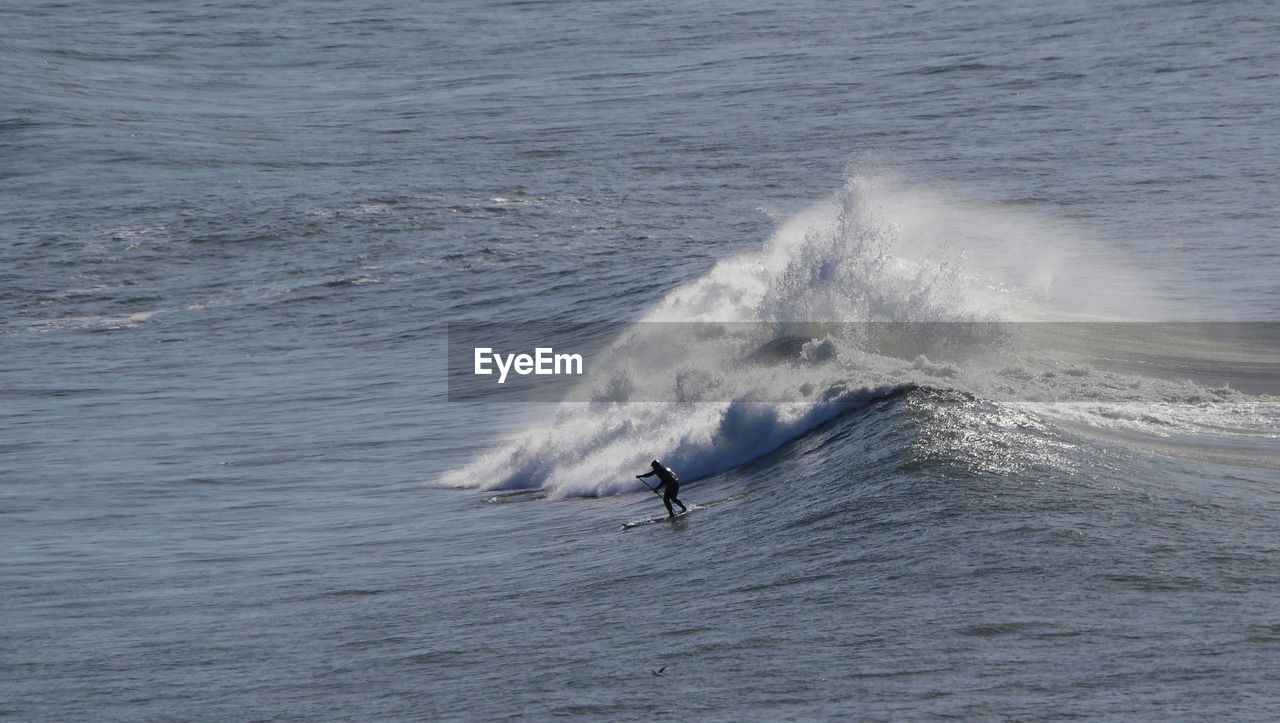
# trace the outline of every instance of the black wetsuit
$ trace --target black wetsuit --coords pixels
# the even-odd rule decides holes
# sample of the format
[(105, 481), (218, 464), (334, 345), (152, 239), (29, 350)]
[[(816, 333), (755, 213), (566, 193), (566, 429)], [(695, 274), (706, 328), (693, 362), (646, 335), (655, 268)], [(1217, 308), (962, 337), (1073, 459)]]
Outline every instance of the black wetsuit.
[(670, 515), (674, 516), (674, 511), (671, 504), (673, 501), (680, 506), (682, 512), (687, 511), (686, 507), (677, 497), (680, 485), (678, 478), (668, 467), (658, 467), (640, 477), (646, 477), (657, 475), (660, 481), (654, 490), (665, 487), (663, 501)]

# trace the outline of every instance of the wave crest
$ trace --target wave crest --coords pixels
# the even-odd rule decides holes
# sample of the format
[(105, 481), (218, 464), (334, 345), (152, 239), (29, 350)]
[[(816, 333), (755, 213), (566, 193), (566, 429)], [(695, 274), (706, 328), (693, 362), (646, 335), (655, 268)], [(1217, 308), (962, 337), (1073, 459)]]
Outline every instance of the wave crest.
[[(781, 329), (785, 322), (1044, 320), (1060, 316), (1066, 297), (1080, 314), (1100, 314), (1106, 294), (1065, 291), (1058, 279), (1059, 250), (1069, 247), (1078, 256), (1089, 244), (1060, 228), (991, 205), (967, 204), (903, 187), (883, 178), (853, 177), (834, 195), (782, 223), (759, 252), (724, 259), (703, 277), (673, 290), (642, 322), (756, 322), (747, 338), (725, 333), (721, 353), (676, 359), (635, 328), (618, 336), (609, 351), (587, 403), (562, 403), (550, 424), (526, 430), (441, 481), (447, 485), (493, 489), (541, 487), (554, 496), (608, 494), (641, 488), (633, 475), (658, 457), (689, 480), (717, 473), (771, 452), (846, 410), (902, 388), (920, 374), (952, 378), (956, 372), (917, 355), (885, 365), (861, 363), (857, 340), (801, 339), (792, 345)], [(795, 375), (778, 375), (759, 359), (772, 348), (811, 362), (799, 387), (805, 402), (766, 403), (760, 400), (796, 398), (795, 393), (777, 394), (776, 384), (797, 385)], [(638, 390), (652, 391), (662, 389), (668, 402), (633, 402)], [(1069, 279), (1089, 278), (1076, 267)]]

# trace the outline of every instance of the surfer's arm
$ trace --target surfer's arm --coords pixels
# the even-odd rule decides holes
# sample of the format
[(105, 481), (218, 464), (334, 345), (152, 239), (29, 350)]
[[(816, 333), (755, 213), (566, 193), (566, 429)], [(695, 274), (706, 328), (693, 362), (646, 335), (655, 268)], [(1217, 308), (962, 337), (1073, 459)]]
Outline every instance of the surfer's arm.
[(651, 472), (643, 474), (637, 475), (636, 477), (641, 479), (649, 477), (657, 473), (652, 471)]

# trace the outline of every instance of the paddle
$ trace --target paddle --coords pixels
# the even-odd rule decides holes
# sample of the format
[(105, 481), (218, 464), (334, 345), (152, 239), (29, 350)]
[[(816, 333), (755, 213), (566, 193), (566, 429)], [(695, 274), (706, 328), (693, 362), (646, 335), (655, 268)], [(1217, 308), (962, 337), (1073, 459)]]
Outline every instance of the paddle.
[(656, 496), (662, 497), (662, 494), (658, 492), (656, 488), (648, 485), (643, 479), (638, 476), (636, 478), (640, 480), (644, 486), (652, 491)]

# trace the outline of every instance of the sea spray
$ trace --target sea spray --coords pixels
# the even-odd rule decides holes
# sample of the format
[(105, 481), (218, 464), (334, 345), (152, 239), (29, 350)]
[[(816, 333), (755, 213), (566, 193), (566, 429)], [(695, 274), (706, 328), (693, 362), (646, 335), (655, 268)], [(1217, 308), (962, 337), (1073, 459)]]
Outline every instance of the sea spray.
[[(964, 385), (956, 368), (931, 361), (917, 351), (872, 353), (863, 328), (846, 322), (918, 322), (1031, 321), (1065, 316), (1054, 294), (1076, 300), (1092, 298), (1083, 288), (1098, 277), (1098, 270), (1068, 274), (1076, 283), (1060, 283), (1060, 258), (1051, 249), (1089, 247), (1087, 240), (1022, 213), (909, 189), (882, 178), (853, 177), (837, 193), (780, 224), (759, 252), (725, 258), (703, 277), (673, 290), (641, 322), (705, 322), (670, 325), (668, 334), (654, 338), (651, 324), (638, 324), (618, 335), (575, 397), (592, 401), (562, 403), (549, 423), (523, 431), (461, 469), (445, 474), (442, 484), (499, 489), (541, 487), (553, 496), (609, 494), (639, 488), (632, 475), (656, 456), (691, 480), (726, 470), (767, 453), (841, 413), (914, 382)], [(797, 322), (838, 322), (834, 335), (827, 330), (789, 346), (793, 357), (766, 364), (759, 354), (787, 334), (784, 328)], [(1094, 304), (1087, 314), (1110, 312)], [(1000, 360), (983, 360), (984, 370)]]

